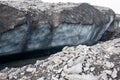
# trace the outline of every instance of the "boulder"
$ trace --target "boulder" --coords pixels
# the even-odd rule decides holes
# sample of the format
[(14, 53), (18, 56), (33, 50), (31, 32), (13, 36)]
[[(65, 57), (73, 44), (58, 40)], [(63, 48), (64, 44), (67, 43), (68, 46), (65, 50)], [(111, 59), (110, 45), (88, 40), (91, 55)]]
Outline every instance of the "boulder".
[(92, 45), (98, 42), (98, 40), (102, 37), (103, 33), (107, 30), (115, 18), (115, 16), (114, 12), (110, 9), (106, 10), (106, 9), (90, 5), (91, 4), (83, 3), (79, 4), (71, 3), (55, 3), (57, 4), (51, 3), (44, 3), (40, 1), (27, 1), (19, 2), (21, 1), (15, 2), (17, 1), (9, 2), (11, 1), (5, 2), (0, 1), (0, 5), (1, 9), (0, 8), (1, 13), (0, 14), (0, 56), (5, 55), (19, 53), (28, 51), (44, 49), (58, 46), (73, 45), (85, 44), (86, 45)]
[(18, 25), (25, 24), (26, 23), (26, 19), (24, 14), (20, 11), (15, 8), (9, 6), (3, 5), (5, 4), (0, 4), (1, 9), (0, 10), (0, 34), (1, 34), (9, 30), (11, 30), (18, 26)]

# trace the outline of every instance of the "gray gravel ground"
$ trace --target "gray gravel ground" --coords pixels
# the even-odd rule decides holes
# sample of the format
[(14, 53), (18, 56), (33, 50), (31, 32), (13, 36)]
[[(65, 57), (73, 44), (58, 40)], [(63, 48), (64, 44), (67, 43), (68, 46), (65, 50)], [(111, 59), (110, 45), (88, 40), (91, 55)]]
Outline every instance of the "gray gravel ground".
[(104, 42), (99, 43), (93, 46), (88, 46), (82, 45), (71, 47), (64, 47), (62, 51), (55, 54), (51, 56), (44, 60), (37, 60), (36, 63), (32, 64), (30, 64), (20, 67), (7, 67), (1, 70), (0, 73), (0, 80), (39, 80), (120, 80), (120, 38), (116, 39), (115, 39)]

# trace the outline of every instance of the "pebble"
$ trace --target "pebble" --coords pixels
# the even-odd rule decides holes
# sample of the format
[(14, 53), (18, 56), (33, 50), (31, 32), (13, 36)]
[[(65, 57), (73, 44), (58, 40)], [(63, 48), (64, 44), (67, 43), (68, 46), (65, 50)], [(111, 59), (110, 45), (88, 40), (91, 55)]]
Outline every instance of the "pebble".
[(74, 74), (73, 73), (75, 74), (78, 74), (82, 72), (82, 65), (83, 64), (79, 63), (75, 65), (70, 68), (66, 69), (64, 69), (65, 72), (69, 74), (72, 74), (70, 73)]
[(112, 71), (110, 70), (106, 70), (102, 71), (110, 75), (112, 74)]
[(112, 62), (108, 62), (107, 60), (106, 65), (106, 67), (109, 68), (109, 69), (114, 67), (114, 64)]
[(87, 67), (85, 67), (84, 70), (85, 71), (89, 70), (89, 68)]
[(62, 62), (62, 61), (59, 56), (55, 56), (57, 57), (53, 57), (51, 61), (52, 61), (56, 64), (61, 64)]
[(111, 75), (112, 78), (116, 78), (117, 76), (117, 71), (114, 67), (112, 74)]
[(97, 80), (108, 80), (107, 74), (106, 73), (102, 73), (99, 79)]
[(66, 78), (69, 80), (97, 80), (97, 76), (89, 75), (91, 74), (86, 75), (82, 74), (84, 75), (74, 74), (69, 74), (71, 75), (66, 75)]
[(59, 80), (59, 79), (53, 76), (52, 75), (52, 80)]
[(64, 56), (65, 57), (61, 57), (61, 60), (66, 61), (69, 59), (68, 57)]
[(93, 71), (95, 70), (95, 67), (91, 67), (90, 70)]
[(72, 66), (74, 62), (73, 63), (73, 59), (70, 59), (67, 63), (68, 66)]
[(35, 66), (36, 66), (40, 65), (41, 61), (37, 60), (35, 64)]
[(7, 74), (3, 73), (0, 73), (0, 80), (7, 80)]
[(44, 77), (40, 77), (42, 78), (40, 78), (36, 80), (44, 80)]
[(29, 67), (25, 70), (28, 72), (35, 72), (36, 70), (36, 68), (32, 68)]

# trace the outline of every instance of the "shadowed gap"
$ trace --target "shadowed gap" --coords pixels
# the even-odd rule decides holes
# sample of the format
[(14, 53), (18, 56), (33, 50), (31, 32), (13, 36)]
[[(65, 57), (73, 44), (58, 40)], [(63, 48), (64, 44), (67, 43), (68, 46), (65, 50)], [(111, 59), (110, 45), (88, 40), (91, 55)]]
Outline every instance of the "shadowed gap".
[(56, 53), (60, 51), (62, 51), (63, 47), (66, 47), (64, 46), (59, 46), (57, 47), (52, 47), (50, 48), (37, 50), (24, 52), (15, 54), (8, 55), (2, 56), (0, 56), (0, 70), (5, 68), (6, 67), (18, 67), (23, 66), (29, 64), (33, 64), (37, 61), (35, 60), (43, 60), (50, 56), (52, 54)]

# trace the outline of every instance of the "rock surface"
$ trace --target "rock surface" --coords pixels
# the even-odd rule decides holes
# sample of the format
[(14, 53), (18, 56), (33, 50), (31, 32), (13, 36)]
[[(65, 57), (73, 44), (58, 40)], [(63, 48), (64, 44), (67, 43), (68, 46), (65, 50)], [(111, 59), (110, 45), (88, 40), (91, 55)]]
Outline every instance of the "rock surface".
[(3, 2), (5, 1), (0, 1), (0, 8), (1, 6), (0, 12), (1, 10), (0, 17), (0, 56), (5, 55), (35, 50), (42, 49), (59, 46), (70, 45), (77, 45), (81, 44), (92, 45), (98, 42), (98, 41), (102, 36), (105, 31), (109, 28), (111, 24), (115, 19), (115, 14), (111, 9), (99, 7), (97, 6), (92, 6), (86, 3), (79, 4), (71, 3), (59, 3), (55, 4), (51, 3), (44, 3), (38, 0), (34, 1), (30, 0), (32, 1), (24, 0), (26, 1), (9, 1)]
[(68, 47), (64, 47), (62, 51), (55, 54), (51, 56), (44, 60), (37, 60), (35, 64), (31, 64), (16, 68), (11, 68), (7, 67), (1, 70), (0, 73), (0, 79), (5, 80), (44, 80), (120, 80), (120, 38), (112, 40), (111, 40), (104, 42), (99, 43), (93, 46), (87, 46), (83, 45)]
[[(118, 38), (120, 38), (120, 15), (118, 14), (116, 14), (115, 18), (111, 25), (108, 29), (104, 34), (102, 37), (103, 42), (104, 41), (113, 39)], [(108, 35), (108, 36), (107, 37), (107, 35)]]
[[(56, 53), (43, 60), (37, 60), (36, 63), (17, 67), (6, 67), (11, 65), (10, 64), (1, 69), (2, 65), (0, 63), (0, 80), (120, 80), (120, 27), (118, 24), (120, 20), (119, 15), (115, 15), (115, 13), (110, 9), (96, 6), (92, 6), (86, 3), (82, 4), (66, 3), (68, 4), (60, 3), (56, 4), (44, 3), (38, 0), (32, 1), (34, 0), (26, 0), (23, 2), (19, 1), (15, 2), (5, 2), (1, 1), (0, 4), (1, 9), (0, 18), (0, 56), (5, 55), (27, 51), (38, 49), (63, 45), (79, 45), (77, 46), (73, 46), (69, 47), (67, 46), (62, 49), (62, 51)], [(106, 40), (110, 39), (109, 41), (103, 42), (101, 41), (95, 45), (92, 46), (80, 45), (77, 44), (88, 44), (97, 42), (101, 37)], [(20, 64), (17, 61), (13, 64)], [(103, 37), (102, 34), (107, 30)], [(21, 63), (25, 63), (24, 59)], [(107, 38), (108, 34), (111, 37)]]
[(24, 19), (26, 19), (24, 14), (18, 10), (12, 7), (1, 4), (0, 5), (1, 9), (0, 10), (1, 14), (0, 12), (0, 34), (1, 34), (11, 29), (14, 29), (15, 26), (22, 24), (24, 24), (26, 20)]

